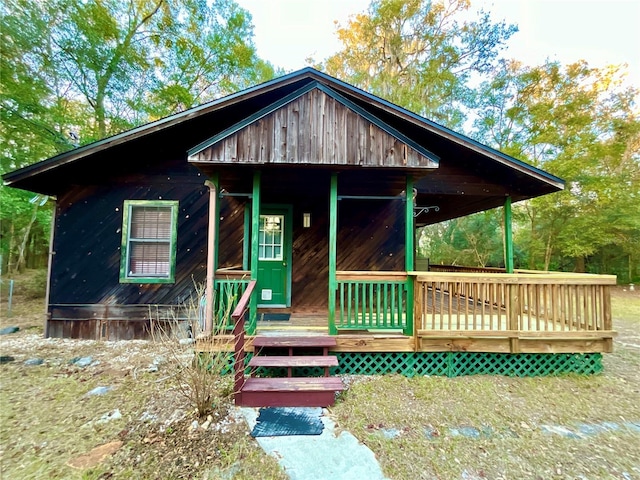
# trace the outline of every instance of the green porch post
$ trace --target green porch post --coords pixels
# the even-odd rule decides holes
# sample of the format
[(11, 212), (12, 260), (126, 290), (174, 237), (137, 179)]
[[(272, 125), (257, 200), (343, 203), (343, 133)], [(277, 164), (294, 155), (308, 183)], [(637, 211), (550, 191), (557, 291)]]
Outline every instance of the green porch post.
[[(407, 176), (405, 194), (405, 227), (406, 231), (405, 236), (405, 270), (408, 272), (415, 270), (414, 263), (414, 234), (414, 208), (413, 194), (414, 182), (412, 176)], [(405, 311), (406, 311), (406, 320), (404, 332), (405, 335), (413, 335), (413, 328), (414, 320), (413, 316), (414, 304), (414, 285), (412, 277), (408, 277), (406, 281), (407, 295)]]
[(513, 245), (512, 222), (511, 197), (507, 196), (505, 200), (504, 207), (504, 244), (505, 266), (506, 273), (514, 273), (514, 258)]
[[(251, 255), (251, 260), (250, 264), (251, 270), (251, 280), (257, 280), (258, 276), (259, 242), (260, 212), (260, 201), (261, 171), (255, 171), (253, 177), (252, 205), (251, 236), (251, 245), (250, 249)], [(250, 335), (255, 334), (257, 317), (257, 288), (251, 296), (250, 305), (250, 321), (246, 332)]]
[(337, 335), (337, 329), (335, 323), (335, 316), (337, 287), (336, 268), (337, 246), (337, 173), (333, 172), (331, 176), (330, 189), (329, 216), (329, 290), (328, 294), (329, 320), (329, 334), (333, 335)]

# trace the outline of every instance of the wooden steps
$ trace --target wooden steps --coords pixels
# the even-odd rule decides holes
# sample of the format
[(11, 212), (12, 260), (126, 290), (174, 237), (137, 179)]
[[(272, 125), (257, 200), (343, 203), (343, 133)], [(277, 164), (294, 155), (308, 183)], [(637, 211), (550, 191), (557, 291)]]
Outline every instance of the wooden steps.
[(270, 378), (257, 378), (253, 377), (247, 379), (242, 390), (242, 405), (253, 407), (293, 407), (297, 406), (312, 407), (327, 407), (335, 403), (335, 393), (344, 389), (342, 382), (338, 377), (316, 377)]
[[(272, 356), (260, 356), (254, 357), (250, 360), (249, 365), (251, 367), (286, 367), (290, 372), (292, 368), (308, 367), (321, 367), (327, 369), (334, 366), (338, 366), (338, 359), (334, 356), (286, 356), (274, 355)], [(291, 377), (291, 373), (287, 376)]]
[[(246, 379), (242, 388), (240, 402), (242, 406), (261, 407), (308, 406), (327, 407), (334, 403), (336, 393), (345, 389), (341, 379), (329, 376), (329, 369), (338, 365), (337, 357), (328, 354), (329, 347), (337, 345), (335, 337), (323, 335), (293, 336), (264, 335), (255, 337), (253, 343), (255, 349), (254, 355), (248, 364), (251, 370), (251, 377)], [(293, 377), (294, 368), (317, 367), (324, 369), (324, 377)], [(287, 370), (287, 377), (271, 377), (259, 378), (255, 377), (257, 368), (265, 369), (276, 368)]]
[(324, 335), (284, 336), (265, 335), (263, 336), (256, 336), (253, 341), (253, 347), (281, 348), (290, 347), (290, 348), (319, 347), (331, 347), (337, 344), (335, 337)]

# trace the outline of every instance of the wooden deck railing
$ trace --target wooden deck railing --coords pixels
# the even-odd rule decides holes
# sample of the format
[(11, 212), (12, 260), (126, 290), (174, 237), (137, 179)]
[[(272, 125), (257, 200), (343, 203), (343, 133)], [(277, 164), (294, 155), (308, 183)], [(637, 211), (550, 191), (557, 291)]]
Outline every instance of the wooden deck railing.
[(406, 330), (408, 325), (412, 325), (411, 310), (413, 300), (410, 296), (409, 282), (413, 281), (403, 272), (373, 272), (339, 271), (337, 275), (337, 290), (335, 322), (337, 330)]
[(609, 285), (615, 285), (615, 276), (561, 273), (518, 273), (514, 274), (417, 272), (415, 279), (415, 301), (416, 329), (419, 335), (437, 335), (443, 331), (494, 334), (507, 334), (513, 336), (553, 336), (555, 332), (562, 332), (562, 337), (578, 336), (582, 337), (597, 336), (612, 330), (610, 296)]
[(430, 272), (439, 272), (462, 273), (506, 273), (506, 270), (504, 268), (494, 267), (483, 267), (451, 265), (447, 265), (429, 264), (428, 268)]
[(240, 298), (236, 306), (231, 315), (231, 320), (233, 324), (234, 350), (234, 400), (236, 405), (242, 405), (242, 388), (244, 384), (245, 358), (245, 316), (249, 308), (251, 296), (256, 284), (255, 280), (249, 281), (243, 294)]
[(232, 321), (231, 315), (250, 282), (250, 272), (244, 271), (231, 271), (226, 270), (216, 272), (215, 284), (214, 317), (218, 322), (226, 320), (227, 325), (218, 325), (218, 328), (232, 330), (234, 325)]

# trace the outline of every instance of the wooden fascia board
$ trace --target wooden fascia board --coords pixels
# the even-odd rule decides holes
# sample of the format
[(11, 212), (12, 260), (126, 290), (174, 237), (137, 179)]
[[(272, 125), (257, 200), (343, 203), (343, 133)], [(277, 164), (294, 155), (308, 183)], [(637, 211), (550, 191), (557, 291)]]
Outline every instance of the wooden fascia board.
[(317, 81), (313, 81), (243, 120), (229, 128), (194, 147), (187, 152), (189, 162), (201, 163), (194, 156), (222, 140), (236, 133), (251, 124), (270, 114), (314, 89), (318, 89), (344, 106), (367, 120), (391, 136), (404, 143), (431, 162), (427, 168), (438, 168), (440, 158), (436, 155), (415, 142), (399, 131), (381, 120), (366, 110), (357, 105), (334, 90)]
[(74, 149), (35, 163), (3, 175), (3, 182), (7, 187), (33, 175), (40, 174), (110, 148), (171, 127), (185, 120), (191, 119), (257, 96), (261, 95), (303, 79), (310, 68), (307, 68), (263, 83), (204, 104), (140, 126), (112, 136)]

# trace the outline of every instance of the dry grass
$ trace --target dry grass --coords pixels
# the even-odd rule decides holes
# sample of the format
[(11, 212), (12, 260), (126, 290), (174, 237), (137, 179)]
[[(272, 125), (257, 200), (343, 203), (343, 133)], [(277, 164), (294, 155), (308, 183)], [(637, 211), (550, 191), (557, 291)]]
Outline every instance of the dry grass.
[[(23, 273), (9, 276), (3, 275), (0, 279), (0, 328), (8, 326), (17, 326), (23, 329), (43, 330), (45, 317), (44, 284), (41, 280), (42, 275), (46, 275), (46, 271), (38, 270), (28, 270)], [(9, 308), (9, 300), (11, 289), (9, 284), (13, 279), (13, 288), (11, 302), (11, 308)]]
[[(15, 357), (14, 361), (0, 365), (0, 478), (27, 480), (56, 479), (217, 479), (221, 478), (250, 479), (263, 478), (286, 479), (275, 459), (267, 456), (250, 435), (244, 419), (237, 418), (230, 394), (232, 378), (212, 377), (208, 386), (215, 388), (207, 411), (213, 422), (207, 430), (202, 429), (203, 421), (183, 389), (175, 371), (186, 367), (175, 362), (183, 360), (184, 349), (175, 349), (175, 342), (124, 341), (104, 342), (42, 338), (43, 299), (31, 299), (21, 287), (28, 283), (29, 271), (25, 276), (17, 278), (11, 318), (7, 314), (7, 290), (0, 291), (0, 327), (18, 325), (21, 330), (17, 333), (0, 337), (0, 355)], [(111, 456), (101, 462), (83, 469), (74, 468), (68, 464), (99, 446), (116, 441), (123, 445)], [(75, 358), (89, 356), (93, 360), (89, 366), (80, 367), (70, 362)], [(86, 395), (96, 387), (109, 387), (105, 395)], [(27, 366), (24, 362), (31, 358), (42, 358), (44, 363), (38, 366)], [(198, 422), (199, 428), (192, 429), (193, 421)]]
[[(640, 293), (616, 289), (613, 294), (614, 328), (620, 332), (613, 354), (604, 355), (604, 373), (587, 377), (571, 375), (558, 377), (516, 378), (496, 376), (405, 378), (400, 376), (358, 377), (332, 410), (340, 427), (350, 431), (374, 451), (387, 475), (394, 480), (431, 479), (640, 479), (640, 313)], [(543, 426), (561, 426), (580, 433), (580, 426), (602, 427), (613, 423), (622, 426), (617, 430), (602, 428), (597, 434), (574, 438), (547, 433)], [(479, 438), (457, 434), (466, 427), (479, 434)], [(634, 422), (637, 429), (623, 427)]]
[[(39, 336), (25, 332), (16, 334), (10, 342), (3, 342), (3, 354), (12, 354), (16, 361), (0, 366), (0, 426), (2, 478), (22, 479), (167, 478), (219, 478), (218, 474), (226, 470), (236, 470), (236, 478), (259, 478), (265, 470), (271, 478), (282, 478), (275, 460), (266, 457), (251, 437), (243, 420), (234, 418), (231, 401), (216, 406), (211, 413), (216, 422), (216, 428), (190, 430), (193, 421), (202, 421), (166, 375), (170, 366), (160, 360), (168, 355), (149, 342), (106, 342), (42, 341)], [(67, 463), (100, 445), (117, 440), (123, 441), (123, 447), (103, 463), (85, 470), (72, 469)], [(82, 368), (69, 363), (73, 357), (92, 355), (95, 364)], [(40, 366), (25, 366), (23, 361), (33, 357), (46, 358), (45, 364)], [(90, 396), (86, 394), (99, 386), (111, 388), (106, 394)], [(122, 417), (107, 421), (103, 419), (117, 410)], [(156, 361), (158, 372), (150, 371), (149, 366)]]

